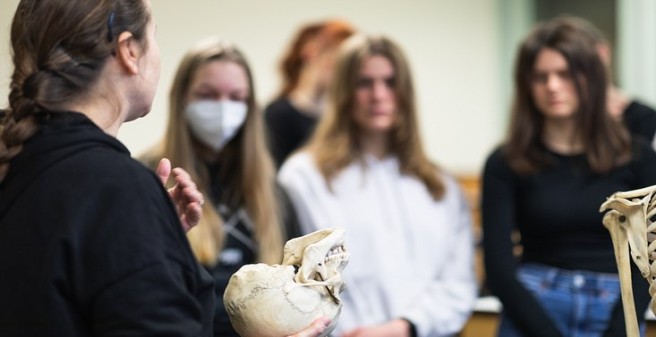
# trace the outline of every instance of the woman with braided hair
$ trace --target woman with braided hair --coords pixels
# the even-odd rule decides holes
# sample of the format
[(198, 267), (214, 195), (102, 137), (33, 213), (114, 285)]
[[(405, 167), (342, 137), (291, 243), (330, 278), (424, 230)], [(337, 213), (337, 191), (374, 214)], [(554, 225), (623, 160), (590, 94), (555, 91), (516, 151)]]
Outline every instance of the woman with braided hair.
[[(176, 206), (185, 225), (190, 228), (198, 220), (202, 197), (184, 171), (173, 170), (177, 185), (169, 196), (158, 177), (130, 157), (130, 153), (115, 137), (122, 123), (144, 116), (149, 112), (160, 72), (160, 59), (149, 2), (142, 0), (113, 0), (91, 1), (53, 0), (43, 1), (23, 0), (18, 5), (11, 28), (11, 42), (14, 70), (11, 80), (8, 108), (5, 113), (0, 134), (0, 296), (0, 335), (7, 336), (185, 335), (206, 336), (211, 330), (212, 282), (197, 264), (186, 242)], [(164, 161), (160, 168), (161, 178), (169, 177), (168, 163)]]
[[(130, 153), (115, 137), (122, 123), (144, 116), (149, 112), (159, 78), (160, 58), (149, 0), (20, 0), (11, 27), (11, 43), (14, 68), (10, 86), (9, 105), (0, 124), (0, 336), (212, 336), (213, 280), (197, 263), (183, 232), (198, 222), (203, 199), (186, 172), (180, 169), (172, 170), (176, 185), (168, 192), (162, 187), (171, 172), (168, 160), (162, 161), (155, 174), (130, 157)], [(298, 336), (317, 336), (327, 322), (319, 320)]]

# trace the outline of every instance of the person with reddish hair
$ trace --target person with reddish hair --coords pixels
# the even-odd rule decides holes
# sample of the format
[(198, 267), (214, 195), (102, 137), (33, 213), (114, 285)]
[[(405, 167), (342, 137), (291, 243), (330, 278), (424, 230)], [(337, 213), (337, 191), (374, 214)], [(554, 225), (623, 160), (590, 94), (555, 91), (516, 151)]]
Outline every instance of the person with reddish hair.
[(270, 148), (277, 167), (281, 166), (283, 162), (292, 152), (305, 143), (312, 133), (319, 118), (323, 111), (326, 91), (332, 76), (335, 53), (341, 42), (354, 33), (354, 28), (348, 23), (341, 20), (332, 19), (324, 21), (310, 23), (302, 27), (295, 36), (280, 65), (283, 81), (282, 88), (276, 99), (265, 108), (265, 116), (270, 138)]

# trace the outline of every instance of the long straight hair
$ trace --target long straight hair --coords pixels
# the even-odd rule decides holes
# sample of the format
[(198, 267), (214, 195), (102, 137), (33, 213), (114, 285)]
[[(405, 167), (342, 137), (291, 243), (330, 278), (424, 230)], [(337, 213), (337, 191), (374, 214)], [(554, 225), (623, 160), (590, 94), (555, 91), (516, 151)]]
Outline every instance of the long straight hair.
[(570, 76), (574, 82), (579, 102), (579, 109), (576, 114), (576, 127), (583, 145), (585, 156), (590, 169), (596, 173), (603, 173), (631, 160), (631, 141), (628, 133), (622, 124), (612, 119), (606, 108), (606, 97), (608, 81), (606, 70), (597, 52), (595, 41), (567, 20), (556, 19), (536, 26), (520, 45), (517, 58), (514, 78), (515, 84), (515, 92), (510, 125), (504, 147), (504, 153), (511, 166), (518, 174), (533, 174), (550, 163), (549, 157), (541, 143), (545, 119), (535, 103), (531, 90), (535, 62), (539, 53), (546, 48), (552, 49), (558, 52), (567, 60)]
[[(226, 190), (239, 204), (243, 204), (249, 217), (253, 222), (256, 240), (258, 247), (257, 257), (259, 261), (271, 264), (280, 262), (282, 255), (283, 238), (281, 222), (281, 211), (277, 202), (275, 186), (275, 169), (265, 143), (265, 133), (262, 117), (256, 105), (256, 100), (251, 70), (243, 54), (231, 43), (215, 38), (209, 38), (200, 42), (186, 53), (178, 68), (170, 91), (168, 124), (166, 134), (159, 146), (153, 149), (145, 156), (152, 166), (155, 158), (168, 157), (173, 165), (181, 167), (188, 171), (207, 200), (211, 200), (208, 189), (211, 183), (211, 178), (204, 162), (199, 156), (198, 141), (194, 139), (184, 116), (189, 90), (194, 78), (202, 67), (213, 61), (232, 62), (242, 67), (248, 76), (249, 92), (246, 102), (248, 109), (246, 120), (242, 128), (218, 155), (217, 159), (223, 166), (221, 171), (228, 171), (229, 179), (221, 179), (226, 185)], [(199, 224), (187, 233), (192, 249), (201, 263), (208, 265), (214, 265), (224, 243), (223, 221), (214, 206), (218, 200), (205, 203), (202, 209), (203, 215)]]
[(325, 115), (321, 119), (316, 131), (306, 147), (313, 156), (320, 171), (328, 183), (344, 168), (354, 161), (363, 159), (358, 144), (358, 130), (352, 116), (355, 102), (354, 96), (357, 89), (360, 67), (367, 58), (374, 56), (383, 56), (392, 63), (395, 73), (395, 82), (394, 93), (396, 97), (398, 120), (391, 132), (389, 152), (399, 159), (401, 171), (406, 174), (415, 176), (423, 182), (435, 200), (443, 197), (445, 187), (438, 175), (438, 168), (427, 158), (420, 139), (413, 82), (409, 65), (400, 48), (388, 38), (380, 36), (372, 36), (356, 35), (345, 41), (340, 50), (332, 83), (329, 92), (329, 105)]

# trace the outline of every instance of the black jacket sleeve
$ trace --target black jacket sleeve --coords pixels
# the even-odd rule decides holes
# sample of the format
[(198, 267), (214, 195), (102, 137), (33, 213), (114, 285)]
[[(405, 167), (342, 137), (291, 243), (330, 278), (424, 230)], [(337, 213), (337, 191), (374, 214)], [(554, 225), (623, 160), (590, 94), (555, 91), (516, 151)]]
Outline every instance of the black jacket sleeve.
[(623, 121), (633, 136), (642, 138), (648, 142), (651, 143), (656, 133), (656, 110), (635, 100), (628, 105), (623, 114)]

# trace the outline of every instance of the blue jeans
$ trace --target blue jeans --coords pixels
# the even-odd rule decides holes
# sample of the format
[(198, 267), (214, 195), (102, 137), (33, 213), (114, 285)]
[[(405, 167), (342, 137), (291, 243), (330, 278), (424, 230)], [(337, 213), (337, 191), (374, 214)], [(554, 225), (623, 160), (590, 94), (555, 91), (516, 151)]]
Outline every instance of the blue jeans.
[[(523, 264), (518, 271), (518, 278), (522, 283), (538, 300), (564, 336), (573, 337), (595, 337), (602, 336), (607, 327), (614, 307), (620, 299), (620, 284), (618, 275), (576, 270), (566, 270), (538, 264)], [(520, 337), (524, 336), (515, 326), (508, 316), (502, 313), (498, 334), (499, 337)], [(642, 330), (644, 335), (644, 326)]]

